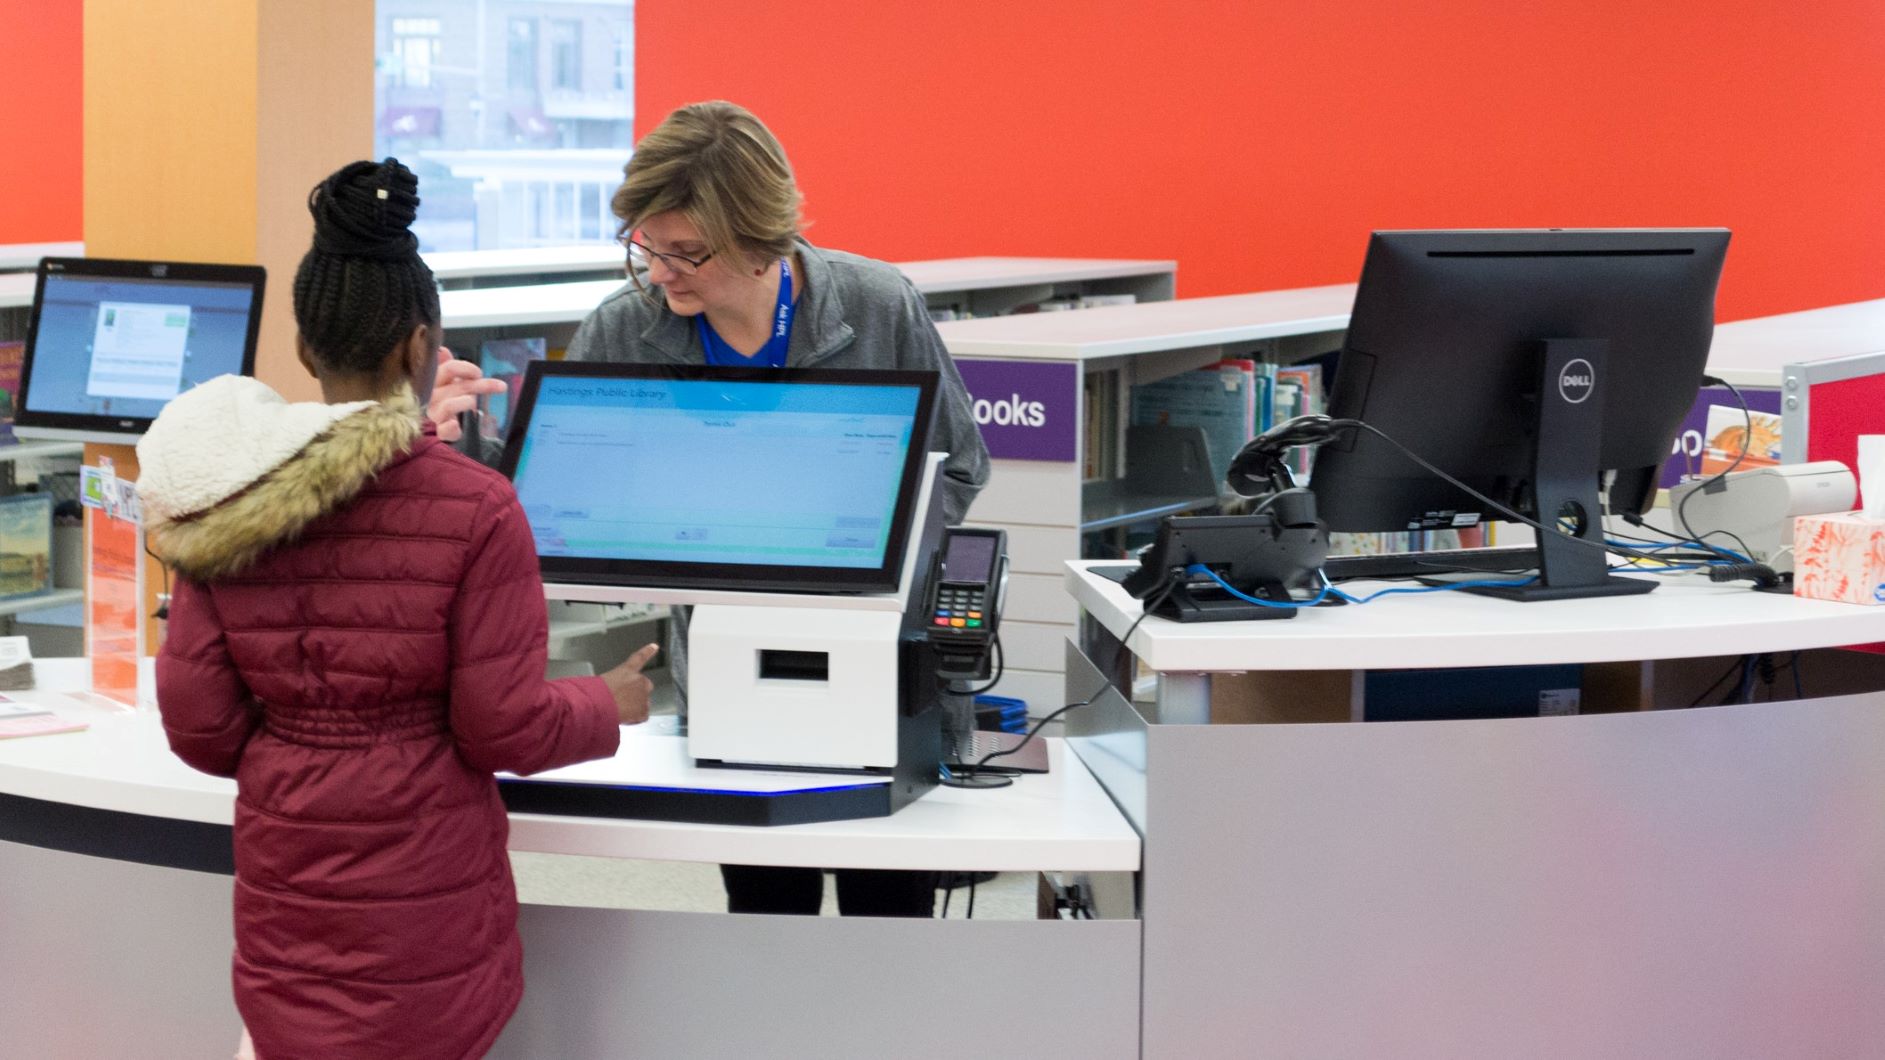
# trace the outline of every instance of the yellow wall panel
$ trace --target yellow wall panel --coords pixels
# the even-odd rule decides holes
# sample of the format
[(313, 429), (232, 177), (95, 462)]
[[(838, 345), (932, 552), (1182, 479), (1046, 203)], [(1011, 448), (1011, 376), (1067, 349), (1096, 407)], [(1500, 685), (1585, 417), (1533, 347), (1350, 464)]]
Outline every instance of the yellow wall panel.
[(237, 262), (254, 262), (256, 249), (257, 0), (197, 0), (191, 3), (154, 3), (147, 0), (86, 0), (84, 23), (84, 239), (91, 256)]

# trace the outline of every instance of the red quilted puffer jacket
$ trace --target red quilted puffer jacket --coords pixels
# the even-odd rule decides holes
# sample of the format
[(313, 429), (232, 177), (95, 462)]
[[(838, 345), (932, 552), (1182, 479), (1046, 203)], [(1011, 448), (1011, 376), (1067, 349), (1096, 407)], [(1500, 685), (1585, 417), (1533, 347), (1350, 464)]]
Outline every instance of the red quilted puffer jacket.
[[(242, 481), (257, 447), (205, 444), (230, 428), (227, 408), (178, 398), (140, 449), (141, 493), (158, 551), (179, 573), (157, 676), (160, 711), (173, 750), (200, 771), (237, 778), (234, 983), (237, 1005), (264, 1060), (475, 1057), (483, 1055), (513, 1012), (523, 989), (515, 893), (506, 853), (507, 821), (492, 771), (525, 773), (613, 754), (620, 740), (616, 708), (600, 678), (545, 681), (547, 622), (532, 537), (508, 481), (419, 431), (411, 399), (367, 404), (323, 427), (312, 441), (253, 481)], [(235, 417), (261, 425), (295, 418), (264, 403)], [(229, 494), (203, 511), (181, 512), (205, 492)]]

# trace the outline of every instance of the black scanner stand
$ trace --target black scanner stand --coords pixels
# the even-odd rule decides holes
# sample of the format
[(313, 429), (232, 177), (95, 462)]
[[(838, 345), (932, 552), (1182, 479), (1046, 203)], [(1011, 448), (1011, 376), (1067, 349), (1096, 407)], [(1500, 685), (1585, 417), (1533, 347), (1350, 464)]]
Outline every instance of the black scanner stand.
[(1136, 598), (1146, 600), (1149, 613), (1180, 622), (1238, 621), (1294, 618), (1300, 606), (1268, 607), (1237, 598), (1213, 580), (1188, 573), (1190, 566), (1203, 565), (1240, 593), (1283, 605), (1299, 604), (1289, 594), (1290, 585), (1311, 585), (1328, 549), (1327, 533), (1315, 524), (1285, 525), (1267, 511), (1248, 515), (1171, 517), (1162, 521), (1153, 544), (1141, 555), (1140, 567), (1122, 580), (1123, 587)]

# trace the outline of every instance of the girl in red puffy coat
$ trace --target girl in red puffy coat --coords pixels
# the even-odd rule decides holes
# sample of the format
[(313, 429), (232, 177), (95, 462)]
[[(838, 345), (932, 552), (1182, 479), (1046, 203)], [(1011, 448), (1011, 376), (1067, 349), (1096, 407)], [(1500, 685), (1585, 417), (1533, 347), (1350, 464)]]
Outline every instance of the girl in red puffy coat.
[(293, 282), (300, 360), (320, 382), (325, 403), (288, 404), (256, 380), (222, 376), (176, 398), (139, 445), (140, 493), (157, 551), (179, 574), (157, 672), (160, 709), (172, 749), (197, 770), (236, 778), (234, 998), (262, 1060), (478, 1057), (489, 1049), (523, 992), (515, 893), (506, 852), (507, 819), (492, 772), (531, 772), (614, 754), (621, 725), (646, 719), (650, 684), (640, 673), (653, 645), (602, 677), (545, 681), (547, 620), (532, 537), (508, 481), (421, 431), (419, 413), (439, 356), (440, 316), (436, 288), (409, 229), (418, 200), (414, 175), (393, 160), (349, 164), (313, 190), (314, 241)]

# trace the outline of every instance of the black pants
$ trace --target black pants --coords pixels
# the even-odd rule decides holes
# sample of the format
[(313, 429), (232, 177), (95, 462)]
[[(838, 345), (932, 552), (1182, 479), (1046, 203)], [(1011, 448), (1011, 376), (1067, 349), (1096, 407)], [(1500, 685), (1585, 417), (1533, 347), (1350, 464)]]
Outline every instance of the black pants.
[[(823, 870), (811, 868), (766, 866), (721, 865), (730, 913), (818, 915), (823, 897)], [(930, 871), (835, 869), (839, 913), (844, 916), (910, 917), (928, 918), (933, 916), (938, 873)]]

